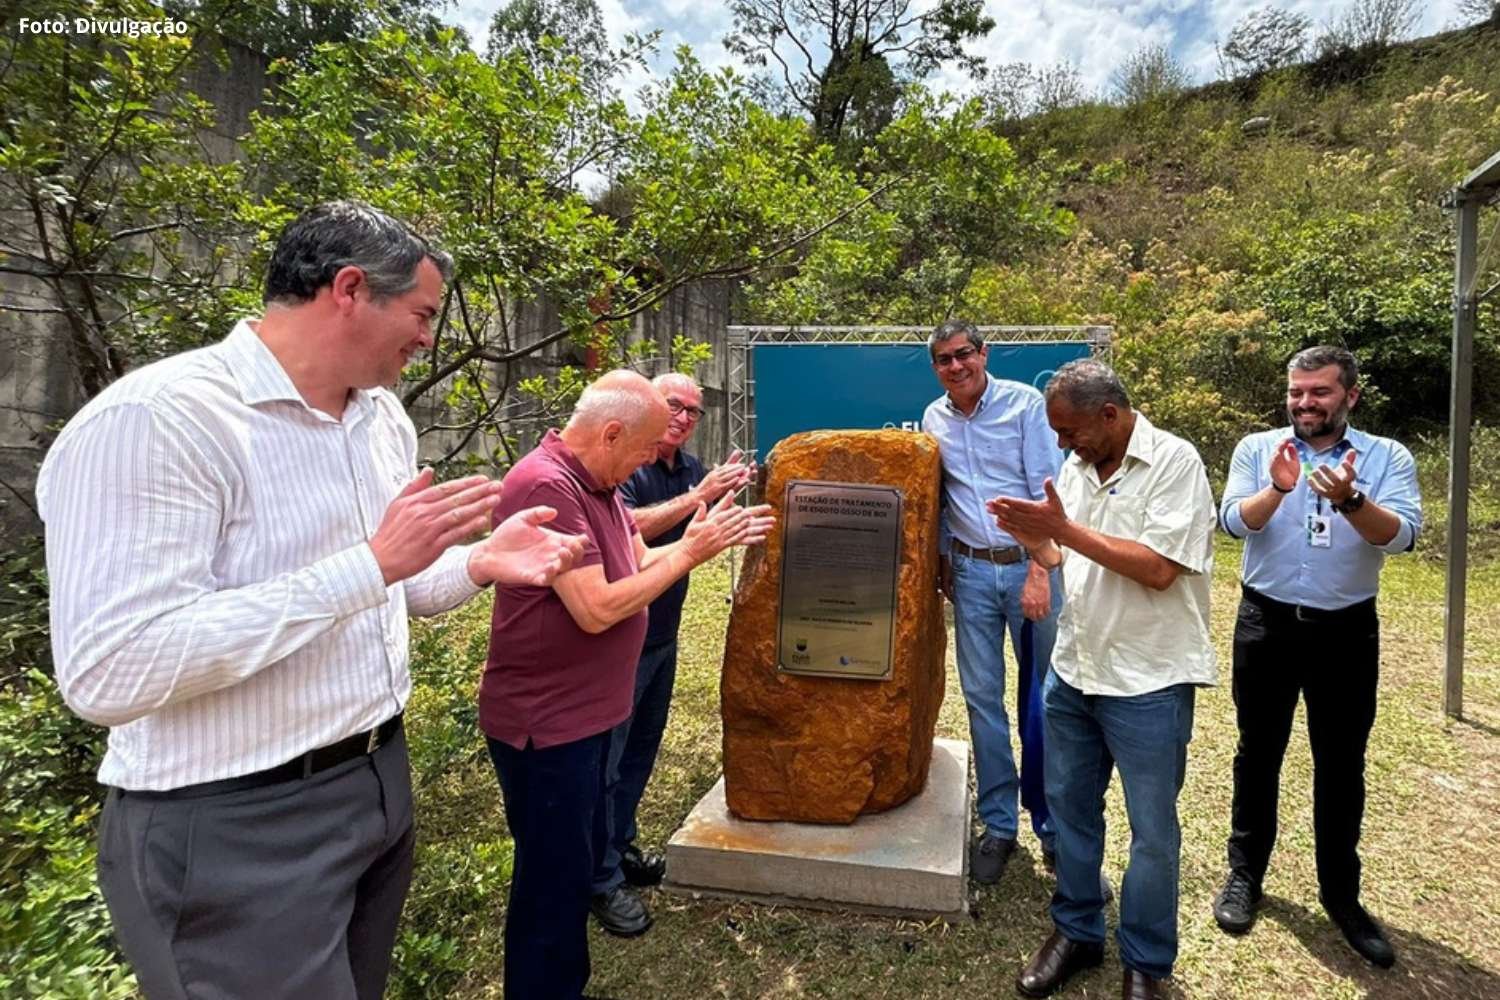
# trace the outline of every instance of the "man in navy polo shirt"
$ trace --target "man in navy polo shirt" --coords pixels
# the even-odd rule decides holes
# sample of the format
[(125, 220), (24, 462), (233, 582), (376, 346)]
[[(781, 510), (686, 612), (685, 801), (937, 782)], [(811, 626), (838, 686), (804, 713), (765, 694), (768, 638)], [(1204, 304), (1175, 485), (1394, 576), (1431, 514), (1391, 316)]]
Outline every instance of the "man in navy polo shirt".
[(556, 510), (557, 530), (587, 537), (581, 556), (549, 586), (499, 586), (496, 591), (489, 654), (479, 692), (479, 718), (502, 789), (505, 813), (515, 849), (505, 928), (505, 995), (513, 999), (578, 998), (589, 976), (587, 925), (596, 846), (604, 840), (602, 801), (610, 732), (630, 715), (635, 669), (647, 628), (647, 606), (681, 576), (729, 546), (762, 542), (772, 525), (768, 507), (734, 508), (728, 495), (710, 510), (699, 504), (678, 542), (648, 550), (615, 488), (654, 455), (671, 417), (666, 403), (646, 379), (633, 372), (615, 370), (584, 390), (565, 429), (549, 434), (508, 473), (497, 519), (523, 507), (544, 503)]
[(1388, 968), (1396, 958), (1388, 939), (1359, 902), (1361, 865), (1357, 851), (1365, 799), (1365, 751), (1376, 713), (1379, 643), (1376, 597), (1384, 556), (1410, 551), (1423, 522), (1414, 459), (1401, 443), (1353, 429), (1347, 419), (1360, 397), (1355, 358), (1343, 347), (1319, 346), (1300, 351), (1288, 363), (1287, 409), (1292, 428), (1250, 434), (1235, 448), (1220, 511), (1222, 527), (1233, 537), (1245, 539), (1241, 597), (1234, 636), (1232, 688), (1239, 732), (1228, 848), (1229, 875), (1214, 904), (1214, 918), (1227, 933), (1243, 933), (1251, 929), (1276, 835), (1280, 769), (1299, 697), (1305, 701), (1308, 735), (1314, 765), (1313, 822), (1321, 903), (1354, 949), (1373, 964)]
[[(653, 769), (668, 717), (676, 670), (678, 629), (689, 582), (686, 573), (651, 603), (645, 642), (637, 667), (631, 717), (614, 729), (611, 739), (606, 792), (608, 835), (594, 877), (592, 911), (605, 931), (622, 936), (634, 936), (649, 928), (651, 919), (644, 902), (627, 887), (659, 884), (665, 872), (665, 858), (658, 852), (642, 852), (634, 842), (637, 835), (636, 811)], [(618, 490), (621, 498), (632, 511), (643, 541), (654, 548), (678, 542), (699, 504), (712, 505), (751, 482), (756, 466), (740, 461), (738, 452), (708, 472), (697, 457), (684, 450), (703, 414), (702, 391), (690, 376), (674, 372), (659, 376), (652, 382), (668, 407), (670, 418), (652, 461), (638, 468)]]

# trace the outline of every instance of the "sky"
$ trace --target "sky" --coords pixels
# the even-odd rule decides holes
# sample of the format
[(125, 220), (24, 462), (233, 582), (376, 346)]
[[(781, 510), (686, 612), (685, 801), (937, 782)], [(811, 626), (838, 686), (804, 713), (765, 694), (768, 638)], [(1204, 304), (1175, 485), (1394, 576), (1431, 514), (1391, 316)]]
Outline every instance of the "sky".
[[(983, 56), (990, 65), (1023, 61), (1039, 67), (1071, 61), (1090, 93), (1109, 94), (1111, 76), (1127, 55), (1146, 45), (1165, 44), (1196, 82), (1206, 82), (1220, 75), (1215, 46), (1246, 13), (1265, 5), (1265, 0), (1140, 0), (1112, 4), (1073, 0), (986, 0), (987, 13), (996, 20), (996, 29), (969, 51)], [(742, 65), (721, 43), (732, 24), (726, 6), (716, 0), (598, 0), (606, 30), (617, 43), (628, 32), (643, 33), (660, 28), (662, 33), (654, 67), (663, 74), (672, 66), (674, 49), (686, 43), (706, 66)], [(504, 0), (451, 0), (444, 19), (465, 28), (482, 51), (491, 17)], [(1457, 0), (1428, 0), (1413, 35), (1430, 35), (1458, 23)], [(1345, 5), (1343, 0), (1276, 0), (1275, 6), (1308, 15), (1317, 30)], [(937, 87), (961, 94), (971, 90), (974, 82), (963, 72), (946, 67), (933, 79)], [(641, 73), (622, 86), (628, 94), (646, 80)], [(932, 0), (915, 0), (916, 6), (931, 5)]]

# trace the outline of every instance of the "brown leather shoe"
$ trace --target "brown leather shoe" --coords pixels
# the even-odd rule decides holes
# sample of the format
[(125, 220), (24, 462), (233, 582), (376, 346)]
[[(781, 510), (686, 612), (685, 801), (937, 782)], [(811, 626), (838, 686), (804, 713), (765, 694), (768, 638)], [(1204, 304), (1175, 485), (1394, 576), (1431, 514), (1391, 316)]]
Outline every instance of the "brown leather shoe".
[(1016, 988), (1021, 995), (1032, 998), (1046, 997), (1061, 988), (1071, 975), (1078, 971), (1100, 965), (1103, 957), (1103, 942), (1076, 942), (1055, 930), (1018, 975)]
[(1137, 970), (1125, 968), (1122, 986), (1122, 1000), (1166, 1000), (1166, 993), (1159, 981)]

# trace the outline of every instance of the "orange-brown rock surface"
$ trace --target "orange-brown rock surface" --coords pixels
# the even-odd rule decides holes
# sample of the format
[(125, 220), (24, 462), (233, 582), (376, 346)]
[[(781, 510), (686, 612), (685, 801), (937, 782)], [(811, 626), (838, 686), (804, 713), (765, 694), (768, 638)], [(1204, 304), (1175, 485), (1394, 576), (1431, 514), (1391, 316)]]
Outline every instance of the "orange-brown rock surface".
[[(818, 431), (794, 435), (779, 442), (769, 458), (764, 496), (776, 511), (777, 527), (765, 544), (748, 550), (734, 600), (724, 655), (721, 685), (726, 793), (729, 809), (740, 818), (847, 824), (861, 814), (891, 809), (922, 791), (928, 775), (936, 718), (944, 694), (945, 629), (941, 597), (936, 588), (940, 461), (937, 443), (926, 434), (892, 431)], [(903, 492), (902, 536), (891, 677), (881, 681), (786, 674), (778, 671), (777, 631), (786, 485), (791, 480), (887, 485)]]

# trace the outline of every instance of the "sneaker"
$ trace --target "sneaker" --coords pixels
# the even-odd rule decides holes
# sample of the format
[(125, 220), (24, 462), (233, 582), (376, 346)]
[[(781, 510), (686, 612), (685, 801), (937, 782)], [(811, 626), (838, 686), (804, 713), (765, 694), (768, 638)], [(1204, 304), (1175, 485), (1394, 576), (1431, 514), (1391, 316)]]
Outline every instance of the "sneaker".
[(633, 892), (622, 885), (610, 891), (592, 896), (590, 910), (604, 931), (618, 937), (636, 937), (646, 932), (652, 924), (652, 918), (643, 901)]
[(1358, 902), (1353, 902), (1335, 906), (1324, 903), (1325, 910), (1353, 949), (1371, 963), (1381, 968), (1390, 968), (1395, 962), (1394, 950), (1380, 927)]
[(1257, 907), (1261, 897), (1261, 890), (1245, 875), (1237, 871), (1231, 871), (1224, 885), (1214, 900), (1213, 914), (1219, 926), (1229, 934), (1244, 934), (1250, 930), (1255, 920)]
[(974, 843), (970, 853), (970, 875), (977, 883), (989, 885), (997, 882), (1016, 846), (1015, 838), (1003, 838), (987, 831)]

